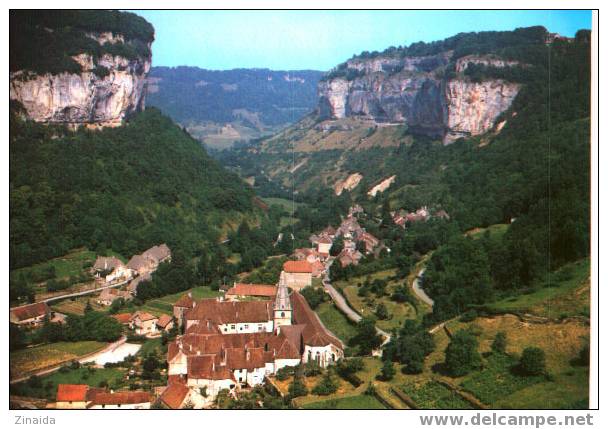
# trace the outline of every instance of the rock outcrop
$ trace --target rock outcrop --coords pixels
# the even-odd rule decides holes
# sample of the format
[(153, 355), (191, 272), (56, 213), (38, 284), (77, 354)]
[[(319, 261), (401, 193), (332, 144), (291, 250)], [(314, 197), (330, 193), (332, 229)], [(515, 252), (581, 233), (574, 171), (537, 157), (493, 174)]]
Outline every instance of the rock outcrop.
[[(144, 108), (146, 78), (151, 66), (151, 55), (139, 56), (129, 59), (119, 55), (104, 54), (96, 59), (87, 52), (72, 57), (81, 67), (81, 73), (66, 72), (55, 74), (48, 73), (40, 74), (27, 70), (13, 71), (10, 75), (10, 99), (21, 103), (28, 118), (41, 123), (63, 123), (76, 126), (81, 125), (92, 127), (119, 126), (129, 114)], [(123, 35), (105, 32), (97, 34), (86, 34), (102, 45), (107, 44), (124, 43)]]
[[(491, 129), (499, 115), (510, 107), (520, 88), (519, 84), (496, 79), (473, 82), (463, 74), (470, 63), (494, 67), (506, 67), (517, 66), (517, 62), (504, 60), (494, 56), (468, 56), (460, 58), (454, 64), (450, 64), (452, 52), (445, 52), (438, 55), (400, 58), (380, 57), (372, 59), (358, 59), (350, 60), (319, 83), (318, 90), (319, 101), (318, 112), (321, 119), (337, 119), (349, 116), (360, 116), (373, 119), (377, 122), (406, 123), (413, 132), (443, 139), (446, 144), (460, 137), (479, 135)], [(446, 73), (450, 66), (454, 69), (455, 73)]]
[(336, 182), (334, 186), (335, 195), (340, 196), (344, 190), (351, 191), (356, 188), (363, 178), (363, 176), (359, 173), (354, 173), (349, 175), (346, 179)]

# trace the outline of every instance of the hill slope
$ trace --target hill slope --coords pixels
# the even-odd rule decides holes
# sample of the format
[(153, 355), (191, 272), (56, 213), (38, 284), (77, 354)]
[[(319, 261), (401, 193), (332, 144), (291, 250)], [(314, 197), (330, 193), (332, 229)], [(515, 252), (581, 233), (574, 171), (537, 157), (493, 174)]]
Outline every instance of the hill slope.
[(155, 109), (147, 109), (123, 127), (94, 132), (86, 131), (69, 132), (59, 127), (47, 127), (13, 118), (11, 123), (10, 158), (10, 249), (12, 268), (27, 265), (59, 255), (74, 247), (85, 246), (93, 249), (110, 248), (125, 255), (131, 255), (161, 242), (186, 250), (218, 240), (218, 228), (239, 213), (251, 211), (253, 192), (236, 176), (227, 172), (207, 155), (199, 143)]
[(313, 109), (316, 104), (316, 85), (322, 73), (318, 71), (275, 71), (264, 69), (240, 69), (221, 71), (206, 70), (195, 67), (153, 67), (148, 78), (148, 104), (157, 107), (187, 128), (190, 133), (211, 147), (218, 148), (225, 148), (238, 141), (244, 141), (268, 135), (298, 120)]

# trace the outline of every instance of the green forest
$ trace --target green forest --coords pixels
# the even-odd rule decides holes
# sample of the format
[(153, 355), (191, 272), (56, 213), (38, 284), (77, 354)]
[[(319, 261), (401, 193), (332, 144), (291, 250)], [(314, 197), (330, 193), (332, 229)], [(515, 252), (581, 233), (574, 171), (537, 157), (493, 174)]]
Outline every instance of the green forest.
[(64, 254), (71, 249), (83, 246), (103, 254), (107, 248), (129, 257), (163, 241), (187, 257), (195, 256), (202, 246), (219, 241), (222, 225), (253, 211), (253, 192), (237, 176), (227, 172), (215, 161), (209, 157), (199, 143), (157, 110), (152, 108), (139, 114), (124, 126), (100, 131), (79, 130), (74, 132), (55, 126), (45, 126), (22, 120), (13, 114), (10, 125), (10, 269), (26, 266)]

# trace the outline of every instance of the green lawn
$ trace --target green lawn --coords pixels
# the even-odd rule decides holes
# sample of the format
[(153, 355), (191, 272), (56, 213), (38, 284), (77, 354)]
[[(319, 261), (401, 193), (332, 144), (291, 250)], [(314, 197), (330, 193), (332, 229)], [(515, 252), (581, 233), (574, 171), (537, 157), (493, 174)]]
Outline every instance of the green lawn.
[(102, 382), (106, 382), (110, 388), (114, 388), (121, 387), (127, 383), (124, 379), (124, 370), (113, 368), (104, 368), (82, 367), (78, 369), (69, 369), (66, 371), (61, 370), (47, 376), (40, 377), (40, 384), (35, 386), (27, 381), (10, 386), (11, 394), (39, 398), (55, 399), (58, 384), (85, 384), (96, 387)]
[(361, 395), (332, 399), (304, 404), (303, 409), (386, 409), (386, 407), (373, 396), (362, 394)]
[(32, 347), (15, 351), (10, 353), (10, 371), (12, 377), (16, 377), (44, 368), (73, 360), (79, 357), (101, 349), (107, 345), (106, 343), (91, 341), (82, 341), (80, 342), (61, 342)]
[(495, 224), (489, 226), (485, 228), (475, 228), (466, 232), (466, 236), (467, 235), (475, 239), (483, 236), (487, 230), (489, 232), (491, 239), (501, 238), (506, 232), (508, 230), (509, 224)]
[(334, 334), (346, 344), (356, 335), (356, 330), (355, 325), (348, 320), (334, 305), (333, 302), (324, 302), (317, 307), (316, 311), (324, 325)]
[(590, 262), (589, 258), (565, 265), (560, 269), (550, 274), (547, 279), (536, 284), (532, 293), (519, 295), (514, 297), (506, 298), (485, 306), (492, 311), (501, 312), (531, 313), (537, 315), (552, 318), (559, 318), (567, 316), (589, 316), (589, 308), (590, 290), (589, 286), (590, 268)]

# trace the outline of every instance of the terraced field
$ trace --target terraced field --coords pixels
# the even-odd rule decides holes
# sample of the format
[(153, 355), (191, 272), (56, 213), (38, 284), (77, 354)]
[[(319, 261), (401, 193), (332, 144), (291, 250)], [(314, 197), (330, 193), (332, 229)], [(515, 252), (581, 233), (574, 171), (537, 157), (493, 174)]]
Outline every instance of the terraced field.
[(68, 362), (77, 358), (104, 348), (108, 344), (94, 341), (82, 341), (80, 342), (62, 342), (32, 347), (15, 351), (10, 353), (10, 372), (12, 376), (21, 376), (27, 373), (35, 371), (59, 364), (64, 362)]

